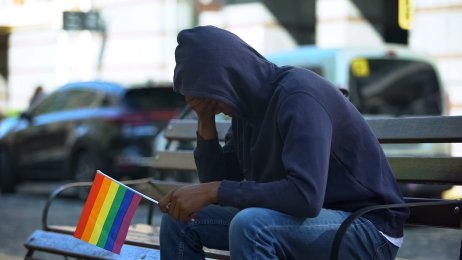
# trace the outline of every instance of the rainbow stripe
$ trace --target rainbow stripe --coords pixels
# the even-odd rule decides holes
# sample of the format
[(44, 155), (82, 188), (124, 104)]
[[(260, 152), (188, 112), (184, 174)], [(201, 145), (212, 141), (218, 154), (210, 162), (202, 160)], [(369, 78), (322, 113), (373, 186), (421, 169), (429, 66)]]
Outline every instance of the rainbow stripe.
[(99, 171), (97, 172), (77, 226), (74, 235), (77, 238), (97, 246), (113, 252), (119, 254), (128, 232), (128, 228), (141, 199), (141, 196), (124, 185), (108, 177)]

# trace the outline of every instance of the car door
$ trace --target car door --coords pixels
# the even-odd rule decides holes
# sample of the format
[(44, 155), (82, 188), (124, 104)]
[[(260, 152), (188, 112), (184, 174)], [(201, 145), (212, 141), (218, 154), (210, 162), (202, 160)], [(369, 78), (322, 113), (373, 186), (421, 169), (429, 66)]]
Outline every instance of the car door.
[(67, 178), (67, 164), (69, 161), (70, 151), (77, 132), (82, 130), (82, 125), (89, 118), (93, 117), (94, 111), (87, 108), (93, 107), (100, 96), (99, 92), (90, 88), (80, 87), (76, 85), (60, 91), (46, 100), (31, 111), (28, 121), (28, 126), (21, 133), (17, 146), (20, 152), (18, 158), (25, 172), (31, 174), (30, 178), (63, 179)]
[(54, 175), (54, 172), (60, 170), (61, 165), (57, 165), (58, 161), (56, 153), (56, 149), (62, 142), (64, 134), (60, 125), (60, 118), (57, 116), (64, 106), (66, 97), (65, 92), (57, 91), (44, 98), (39, 104), (31, 108), (26, 112), (21, 115), (19, 123), (14, 132), (13, 145), (19, 174), (26, 178), (39, 179), (49, 178)]

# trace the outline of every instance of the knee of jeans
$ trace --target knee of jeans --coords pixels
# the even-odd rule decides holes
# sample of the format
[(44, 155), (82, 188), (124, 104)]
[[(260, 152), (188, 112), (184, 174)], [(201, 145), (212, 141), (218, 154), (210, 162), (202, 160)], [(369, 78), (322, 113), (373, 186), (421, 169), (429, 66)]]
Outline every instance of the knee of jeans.
[(231, 236), (236, 235), (242, 236), (243, 235), (255, 234), (257, 232), (267, 225), (268, 215), (268, 209), (260, 208), (247, 208), (238, 212), (231, 221), (229, 231)]
[(160, 228), (160, 235), (162, 236), (166, 234), (179, 233), (184, 229), (184, 222), (182, 222), (173, 218), (167, 214), (163, 214), (162, 216)]
[(187, 227), (189, 226), (187, 222), (179, 221), (172, 217), (167, 214), (163, 214), (161, 221), (160, 230), (160, 238), (162, 239), (173, 238), (185, 237), (190, 233), (187, 231), (191, 231), (191, 229)]

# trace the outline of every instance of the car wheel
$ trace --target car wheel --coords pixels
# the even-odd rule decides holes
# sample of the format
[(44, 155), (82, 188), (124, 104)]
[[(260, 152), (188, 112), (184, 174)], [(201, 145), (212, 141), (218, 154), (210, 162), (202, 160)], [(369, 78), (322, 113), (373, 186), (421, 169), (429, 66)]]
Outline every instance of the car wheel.
[(4, 193), (14, 193), (16, 190), (16, 179), (13, 172), (11, 168), (11, 162), (9, 157), (6, 151), (0, 148), (0, 184), (1, 192)]
[[(87, 182), (92, 181), (95, 175), (97, 167), (98, 160), (96, 156), (91, 153), (87, 151), (80, 151), (76, 156), (73, 165), (73, 172), (74, 180), (80, 182)], [(91, 187), (85, 187), (83, 188), (78, 188), (76, 196), (80, 199), (85, 200), (87, 197)]]

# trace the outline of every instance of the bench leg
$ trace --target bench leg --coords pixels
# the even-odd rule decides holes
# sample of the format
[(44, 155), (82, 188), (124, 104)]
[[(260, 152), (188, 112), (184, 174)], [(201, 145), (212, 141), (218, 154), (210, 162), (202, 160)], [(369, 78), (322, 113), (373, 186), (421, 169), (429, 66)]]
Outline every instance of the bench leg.
[[(29, 249), (26, 254), (24, 258), (24, 260), (36, 260), (33, 256), (33, 255), (35, 251), (36, 250), (30, 249)], [(67, 256), (63, 256), (65, 260), (68, 260), (69, 258)]]
[(461, 239), (461, 244), (460, 251), (459, 260), (462, 260), (462, 241)]
[(33, 259), (32, 254), (33, 256), (34, 250), (30, 249), (29, 249), (26, 254), (24, 258), (26, 260), (28, 260)]

